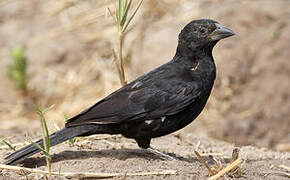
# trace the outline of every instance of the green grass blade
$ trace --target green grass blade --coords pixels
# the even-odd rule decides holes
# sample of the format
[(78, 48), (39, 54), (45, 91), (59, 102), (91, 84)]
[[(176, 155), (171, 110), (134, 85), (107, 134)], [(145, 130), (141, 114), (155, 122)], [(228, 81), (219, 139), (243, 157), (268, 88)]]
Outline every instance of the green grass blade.
[(40, 145), (36, 143), (31, 141), (31, 143), (41, 151), (47, 158), (51, 159), (51, 157), (49, 153), (50, 152), (45, 151), (45, 149), (40, 146)]
[(54, 104), (50, 106), (43, 110), (42, 109), (43, 113), (44, 114), (49, 111), (54, 107)]
[[(69, 139), (70, 144), (74, 145), (76, 143), (77, 137), (76, 137)], [(64, 117), (65, 118), (65, 122), (67, 122), (69, 119), (68, 115), (66, 113)]]
[(49, 153), (50, 147), (50, 137), (47, 125), (43, 112), (40, 110), (39, 113), (41, 117), (41, 120), (43, 124), (45, 132), (46, 140), (47, 150)]
[(125, 32), (128, 26), (136, 14), (143, 2), (143, 0), (141, 0), (137, 6), (137, 7), (130, 17), (129, 19), (122, 30), (122, 33)]
[(70, 139), (69, 140), (70, 144), (74, 145), (76, 142), (77, 141), (77, 137), (75, 137)]
[(123, 27), (127, 19), (128, 13), (132, 3), (132, 0), (130, 0), (128, 4), (126, 4), (125, 10), (122, 18), (121, 25)]
[(49, 153), (50, 152), (45, 151), (45, 149), (43, 148), (38, 144), (32, 141), (28, 135), (29, 134), (25, 134), (25, 141), (26, 141), (32, 144), (42, 152), (46, 157), (51, 159), (51, 157)]
[(65, 121), (66, 123), (69, 119), (69, 116), (66, 114), (64, 115)]
[(54, 105), (51, 105), (51, 106), (43, 110), (40, 107), (38, 110), (38, 114), (40, 115), (43, 127), (44, 127), (46, 143), (47, 149), (48, 154), (50, 150), (50, 136), (46, 121), (44, 114), (45, 113), (51, 109), (52, 109)]
[(2, 140), (2, 143), (9, 147), (11, 149), (15, 151), (15, 147), (14, 147), (8, 142), (4, 140)]

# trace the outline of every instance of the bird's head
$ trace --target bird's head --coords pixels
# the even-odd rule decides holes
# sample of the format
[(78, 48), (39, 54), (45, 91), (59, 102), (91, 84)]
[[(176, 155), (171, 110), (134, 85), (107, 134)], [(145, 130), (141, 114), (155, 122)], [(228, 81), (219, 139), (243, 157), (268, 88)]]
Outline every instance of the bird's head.
[[(207, 49), (212, 50), (212, 49), (216, 43), (220, 40), (234, 35), (234, 32), (226, 27), (213, 20), (207, 19), (199, 19), (201, 20), (196, 20), (192, 21), (184, 27), (179, 35), (178, 49), (182, 51), (189, 51), (193, 52), (199, 49)], [(189, 53), (187, 52), (181, 52), (184, 53)]]

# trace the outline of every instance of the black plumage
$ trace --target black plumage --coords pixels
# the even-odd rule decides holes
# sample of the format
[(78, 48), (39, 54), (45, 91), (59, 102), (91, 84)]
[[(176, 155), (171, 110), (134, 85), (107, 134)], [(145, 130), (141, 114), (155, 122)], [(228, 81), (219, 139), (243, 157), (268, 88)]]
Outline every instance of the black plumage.
[[(216, 74), (215, 64), (212, 55), (212, 50), (216, 43), (221, 39), (234, 35), (232, 31), (215, 21), (207, 19), (203, 19), (193, 21), (186, 25), (179, 35), (178, 45), (175, 56), (171, 61), (140, 77), (101, 100), (85, 111), (68, 120), (64, 128), (51, 135), (51, 146), (55, 145), (74, 137), (105, 133), (110, 134), (121, 134), (126, 137), (135, 139), (140, 148), (149, 148), (151, 139), (169, 134), (178, 130), (184, 127), (193, 121), (201, 112), (204, 107), (211, 92), (214, 82)], [(33, 145), (28, 145), (6, 157), (6, 164), (10, 164), (17, 163), (40, 151)], [(36, 142), (43, 146), (42, 140)]]

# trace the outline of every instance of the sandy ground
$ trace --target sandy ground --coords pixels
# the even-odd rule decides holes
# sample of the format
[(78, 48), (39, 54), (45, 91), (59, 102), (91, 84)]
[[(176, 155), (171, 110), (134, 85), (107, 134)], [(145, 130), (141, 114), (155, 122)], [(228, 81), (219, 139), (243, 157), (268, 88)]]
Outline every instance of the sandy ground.
[[(134, 141), (126, 139), (120, 136), (93, 136), (89, 138), (81, 139), (73, 146), (66, 143), (54, 147), (52, 151), (52, 170), (56, 172), (66, 172), (117, 173), (141, 173), (161, 171), (174, 171), (175, 173), (170, 175), (126, 176), (125, 179), (206, 179), (208, 176), (208, 171), (197, 158), (193, 151), (197, 143), (201, 142), (198, 151), (203, 154), (206, 161), (213, 167), (213, 162), (209, 157), (210, 153), (225, 166), (230, 163), (232, 151), (234, 147), (233, 145), (205, 137), (202, 137), (189, 134), (183, 135), (176, 133), (176, 134), (152, 140), (152, 146), (178, 159), (174, 161), (167, 160), (163, 160), (156, 156), (143, 150), (139, 149)], [(240, 148), (240, 157), (245, 161), (241, 166), (242, 177), (238, 179), (278, 179), (276, 180), (288, 179), (286, 175), (286, 170), (280, 167), (282, 165), (290, 167), (290, 154), (270, 151), (265, 148), (258, 148), (251, 146), (245, 146)], [(46, 160), (39, 154), (24, 161), (23, 166), (45, 170), (46, 168)], [(5, 179), (25, 179), (25, 177), (18, 172), (14, 172), (5, 170), (0, 170), (0, 175)], [(0, 156), (3, 157), (11, 152), (11, 150), (0, 150)], [(41, 175), (29, 174), (28, 177), (32, 179), (41, 177)], [(20, 136), (19, 132), (14, 132), (15, 136)], [(112, 179), (122, 179), (122, 177), (116, 177)]]
[[(117, 172), (126, 173), (162, 170), (176, 170), (176, 175), (157, 176), (127, 177), (125, 179), (206, 179), (208, 172), (197, 159), (193, 152), (196, 144), (201, 140), (200, 151), (206, 153), (220, 153), (223, 165), (228, 163), (234, 146), (241, 147), (241, 156), (245, 161), (243, 168), (245, 179), (286, 179), (281, 172), (286, 173), (286, 170), (279, 168), (280, 165), (290, 166), (290, 157), (283, 145), (289, 148), (290, 136), (289, 132), (290, 126), (290, 85), (289, 81), (290, 71), (290, 33), (289, 21), (290, 17), (290, 2), (286, 0), (270, 1), (266, 0), (248, 1), (222, 0), (218, 1), (200, 0), (195, 1), (185, 0), (146, 0), (133, 23), (132, 29), (126, 38), (125, 52), (127, 77), (129, 81), (168, 61), (174, 56), (179, 30), (192, 19), (212, 18), (233, 29), (237, 35), (219, 43), (213, 53), (216, 62), (218, 74), (214, 89), (206, 108), (194, 123), (176, 134), (153, 140), (153, 146), (178, 158), (178, 161), (161, 160), (154, 156), (139, 150), (134, 142), (118, 136), (99, 140), (95, 137), (81, 141), (79, 146), (71, 146), (66, 143), (53, 148), (53, 170), (64, 172)], [(112, 19), (105, 16), (105, 7), (114, 7), (107, 1), (73, 0), (66, 4), (69, 1), (9, 0), (0, 0), (0, 134), (0, 138), (13, 143), (23, 143), (25, 132), (34, 138), (40, 137), (39, 130), (40, 125), (35, 112), (40, 103), (45, 106), (56, 105), (46, 115), (51, 132), (55, 130), (55, 123), (62, 128), (65, 115), (72, 116), (93, 104), (101, 98), (120, 87), (111, 53), (111, 49), (116, 47), (116, 32)], [(18, 45), (25, 46), (29, 64), (28, 69), (30, 94), (25, 97), (15, 90), (11, 81), (6, 76), (6, 66), (11, 63), (10, 49)], [(45, 160), (38, 155), (26, 161), (24, 166), (45, 169)], [(23, 175), (5, 170), (0, 170), (0, 179), (26, 179)], [(11, 150), (0, 150), (0, 159), (9, 154)], [(33, 173), (30, 179), (37, 178)]]

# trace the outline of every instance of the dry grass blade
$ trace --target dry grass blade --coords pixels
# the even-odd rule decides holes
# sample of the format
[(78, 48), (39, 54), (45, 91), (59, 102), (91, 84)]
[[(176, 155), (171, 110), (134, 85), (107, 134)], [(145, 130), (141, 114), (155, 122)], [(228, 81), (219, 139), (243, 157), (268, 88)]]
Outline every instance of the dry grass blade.
[(284, 176), (290, 178), (290, 173), (282, 172), (281, 171), (279, 175)]
[(232, 153), (232, 157), (231, 162), (233, 162), (238, 159), (240, 150), (239, 148), (234, 148)]
[(24, 170), (20, 170), (20, 173), (24, 176), (26, 180), (30, 180), (29, 179), (26, 172)]
[[(231, 177), (235, 177), (236, 178), (241, 177), (243, 173), (240, 166), (238, 166), (234, 168), (227, 174)], [(232, 163), (239, 158), (239, 154), (240, 150), (239, 148), (234, 148), (232, 153), (232, 157), (231, 162)]]
[(212, 159), (210, 160), (214, 162), (214, 166), (213, 169), (215, 170), (213, 170), (216, 175), (218, 171), (219, 172), (222, 168), (223, 170), (223, 166), (221, 162), (222, 161), (217, 160), (214, 156), (210, 155), (209, 154), (209, 158)]
[(200, 141), (199, 141), (196, 146), (194, 152), (198, 158), (201, 163), (208, 169), (210, 177), (211, 176), (215, 174), (217, 173), (215, 172), (214, 172), (206, 162), (204, 159), (197, 150), (198, 150), (200, 143)]
[(210, 167), (206, 162), (202, 156), (197, 152), (199, 151), (194, 150), (195, 153), (201, 163), (208, 169), (210, 176), (216, 174)]
[(143, 0), (141, 0), (138, 5), (134, 12), (133, 13), (130, 17), (128, 21), (127, 22), (124, 27), (123, 32), (125, 31), (132, 20), (136, 14), (142, 4)]
[(199, 155), (203, 157), (208, 156), (215, 156), (224, 157), (228, 157), (224, 155), (224, 154), (216, 152), (212, 152), (214, 153), (199, 153)]
[[(106, 178), (119, 177), (123, 177), (124, 175), (124, 173), (90, 173), (82, 172), (76, 173), (68, 172), (64, 173), (56, 172), (51, 172), (52, 175), (57, 176), (62, 176), (68, 178), (76, 178), (80, 179), (85, 178)], [(0, 169), (5, 169), (15, 171), (22, 171), (39, 174), (43, 174), (46, 175), (50, 172), (37, 169), (27, 168), (15, 166), (0, 164)], [(140, 176), (159, 175), (173, 175), (177, 173), (177, 171), (175, 170), (162, 170), (160, 171), (147, 172), (133, 173), (126, 173), (126, 175), (127, 177), (132, 176)]]
[(215, 175), (207, 179), (210, 180), (215, 180), (221, 177), (226, 174), (226, 173), (231, 171), (231, 170), (235, 168), (244, 161), (240, 158), (239, 158), (233, 162), (229, 165), (220, 171)]
[[(290, 172), (290, 167), (288, 166), (283, 165), (279, 165), (279, 167), (284, 169), (289, 172)], [(288, 177), (290, 177), (290, 173), (282, 172), (279, 173), (282, 175)]]
[(110, 9), (111, 8), (107, 8), (108, 11), (110, 15), (113, 19), (116, 25), (118, 25), (117, 18), (115, 17)]
[(290, 167), (283, 165), (279, 165), (279, 167), (285, 169), (286, 171), (290, 171)]

